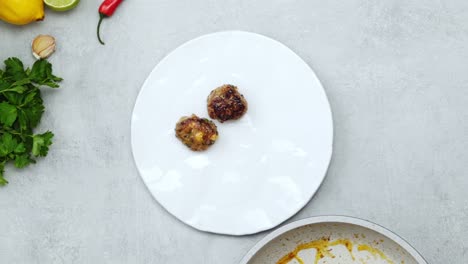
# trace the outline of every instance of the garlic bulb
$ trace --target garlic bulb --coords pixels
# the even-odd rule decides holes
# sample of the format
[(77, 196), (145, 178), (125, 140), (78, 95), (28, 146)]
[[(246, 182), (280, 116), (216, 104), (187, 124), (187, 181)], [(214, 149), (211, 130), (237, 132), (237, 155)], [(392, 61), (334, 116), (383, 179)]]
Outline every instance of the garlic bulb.
[(32, 45), (32, 50), (33, 56), (37, 59), (43, 59), (49, 57), (55, 50), (56, 44), (55, 42), (55, 38), (49, 35), (39, 35), (33, 40)]

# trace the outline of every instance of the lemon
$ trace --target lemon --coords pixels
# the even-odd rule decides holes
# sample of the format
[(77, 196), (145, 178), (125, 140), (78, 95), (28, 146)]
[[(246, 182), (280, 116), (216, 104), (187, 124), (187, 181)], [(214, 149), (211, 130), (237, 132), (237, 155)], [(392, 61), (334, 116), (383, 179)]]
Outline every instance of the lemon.
[(79, 2), (79, 0), (44, 0), (44, 2), (47, 6), (53, 10), (58, 11), (67, 11), (73, 9)]
[(36, 21), (44, 19), (44, 9), (42, 0), (27, 0), (29, 1), (21, 0), (0, 0), (0, 19), (12, 24), (20, 25), (24, 25)]

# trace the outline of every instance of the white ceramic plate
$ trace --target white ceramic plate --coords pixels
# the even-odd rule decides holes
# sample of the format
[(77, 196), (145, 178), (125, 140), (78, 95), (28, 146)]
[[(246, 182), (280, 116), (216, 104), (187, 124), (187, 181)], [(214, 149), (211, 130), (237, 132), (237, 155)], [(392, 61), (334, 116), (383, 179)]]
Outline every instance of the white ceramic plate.
[[(141, 176), (152, 194), (160, 204), (181, 221), (200, 230), (223, 234), (240, 235), (255, 233), (274, 227), (292, 216), (307, 203), (319, 187), (325, 176), (332, 152), (333, 125), (329, 104), (321, 84), (309, 66), (291, 50), (275, 40), (253, 33), (231, 31), (206, 35), (190, 41), (173, 51), (157, 65), (144, 83), (136, 102), (132, 118), (131, 140), (135, 162)], [(238, 121), (218, 123), (219, 140), (205, 152), (193, 152), (176, 139), (174, 132), (175, 125), (180, 117), (194, 113), (207, 118), (206, 99), (211, 90), (225, 83), (236, 85), (249, 103), (249, 111)]]
[[(421, 255), (403, 239), (390, 231), (378, 225), (364, 220), (341, 216), (320, 216), (301, 220), (284, 226), (274, 231), (263, 239), (248, 252), (240, 264), (259, 264), (286, 263), (295, 264), (300, 263), (298, 259), (290, 257), (282, 258), (294, 251), (298, 246), (309, 242), (309, 246), (325, 245), (329, 243), (336, 244), (322, 250), (332, 254), (325, 253), (323, 257), (315, 258), (319, 250), (314, 248), (304, 249), (294, 252), (306, 264), (352, 264), (356, 263), (363, 264), (428, 264)], [(322, 240), (329, 237), (329, 242)], [(349, 249), (344, 245), (348, 242)]]

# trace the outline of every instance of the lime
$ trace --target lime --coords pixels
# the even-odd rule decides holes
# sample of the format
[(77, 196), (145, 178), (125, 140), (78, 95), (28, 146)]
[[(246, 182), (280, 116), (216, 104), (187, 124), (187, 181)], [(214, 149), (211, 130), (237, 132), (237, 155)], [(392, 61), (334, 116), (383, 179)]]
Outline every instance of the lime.
[(79, 2), (79, 0), (44, 0), (44, 2), (47, 6), (53, 10), (58, 11), (65, 11), (73, 9)]

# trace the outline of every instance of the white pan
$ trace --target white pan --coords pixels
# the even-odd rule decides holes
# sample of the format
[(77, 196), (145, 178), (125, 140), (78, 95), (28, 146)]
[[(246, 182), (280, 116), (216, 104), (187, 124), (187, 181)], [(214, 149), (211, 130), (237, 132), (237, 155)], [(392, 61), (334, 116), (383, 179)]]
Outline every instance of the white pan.
[(263, 239), (248, 252), (240, 264), (284, 264), (288, 263), (293, 264), (352, 264), (356, 263), (363, 264), (428, 264), (420, 254), (404, 240), (392, 232), (376, 224), (363, 220), (350, 217), (338, 216), (319, 216), (305, 219), (286, 225), (274, 231)]

